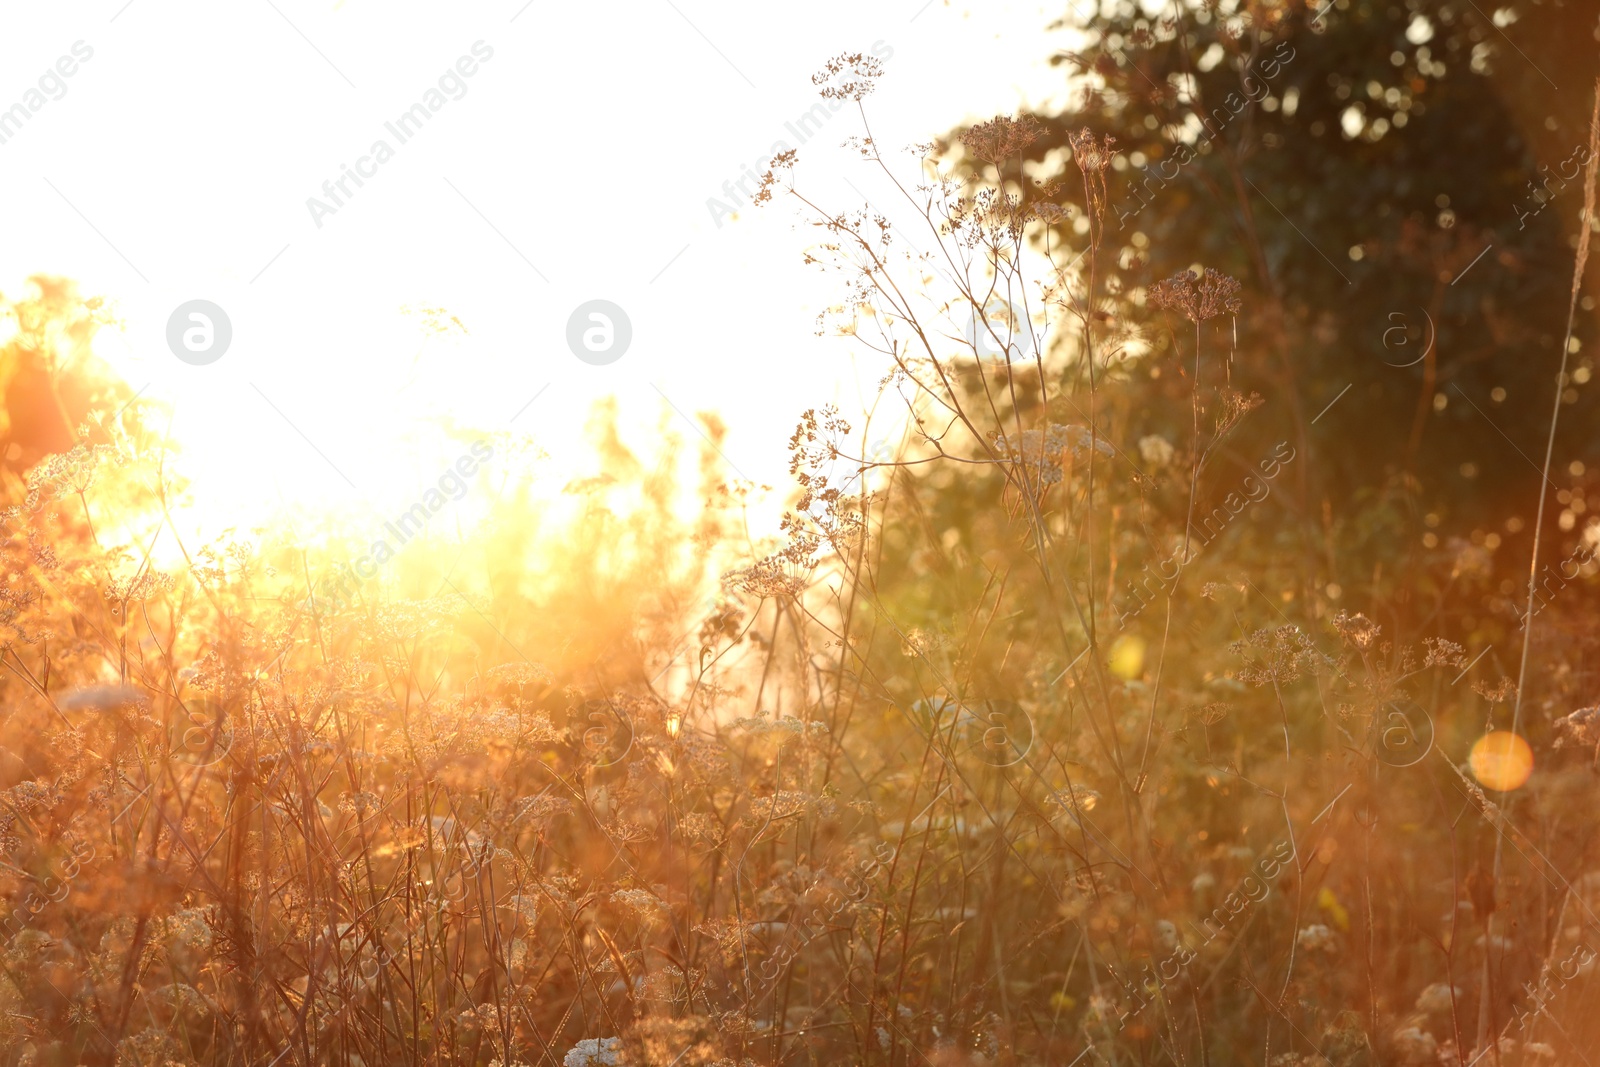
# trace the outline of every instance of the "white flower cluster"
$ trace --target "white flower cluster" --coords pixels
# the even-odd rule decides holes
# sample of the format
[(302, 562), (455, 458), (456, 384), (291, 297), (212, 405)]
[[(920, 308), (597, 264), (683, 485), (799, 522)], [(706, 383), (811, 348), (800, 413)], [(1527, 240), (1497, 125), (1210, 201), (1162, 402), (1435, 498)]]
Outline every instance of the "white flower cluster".
[(601, 1065), (612, 1067), (621, 1063), (620, 1057), (622, 1044), (619, 1037), (580, 1040), (564, 1057), (564, 1067), (597, 1067)]
[(1331, 929), (1327, 926), (1322, 924), (1312, 924), (1300, 930), (1297, 936), (1297, 940), (1300, 947), (1309, 951), (1318, 951), (1333, 952), (1337, 947), (1337, 940)]
[(814, 735), (826, 734), (827, 728), (826, 723), (819, 721), (805, 722), (793, 716), (785, 715), (775, 719), (769, 710), (760, 710), (755, 717), (737, 717), (734, 722), (735, 727), (757, 734), (784, 732), (804, 736), (808, 730)]

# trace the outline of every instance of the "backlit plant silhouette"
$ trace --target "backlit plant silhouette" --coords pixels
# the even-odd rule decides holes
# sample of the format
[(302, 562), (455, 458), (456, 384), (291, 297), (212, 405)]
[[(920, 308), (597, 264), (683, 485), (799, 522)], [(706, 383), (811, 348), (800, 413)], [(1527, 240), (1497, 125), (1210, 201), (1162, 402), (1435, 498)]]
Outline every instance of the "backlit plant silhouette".
[[(1118, 140), (1083, 129), (1057, 176), (1031, 176), (1020, 163), (1039, 126), (1003, 115), (901, 161), (880, 151), (866, 110), (878, 65), (846, 54), (816, 76), (823, 97), (856, 105), (863, 133), (850, 143), (887, 200), (838, 213), (806, 194), (801, 156), (783, 152), (761, 186), (766, 211), (793, 211), (819, 235), (805, 259), (838, 276), (843, 299), (818, 325), (876, 353), (886, 369), (872, 428), (824, 406), (802, 413), (789, 446), (796, 490), (776, 538), (750, 538), (745, 511), (757, 488), (727, 479), (710, 423), (695, 485), (682, 485), (679, 442), (648, 466), (601, 423), (571, 526), (548, 525), (528, 495), (528, 469), (479, 475), (490, 516), (461, 541), (437, 535), (337, 606), (306, 594), (355, 549), (267, 530), (154, 553), (187, 489), (139, 404), (84, 422), (72, 447), (3, 480), (0, 598), (0, 886), (8, 904), (0, 998), (4, 1064), (634, 1064), (638, 1065), (1211, 1063), (1326, 1064), (1544, 1062), (1593, 1046), (1600, 860), (1581, 820), (1598, 798), (1593, 676), (1577, 669), (1595, 636), (1562, 629), (1548, 669), (1516, 686), (1495, 655), (1431, 632), (1396, 632), (1382, 603), (1346, 610), (1321, 575), (1337, 518), (1271, 490), (1272, 478), (1307, 440), (1296, 420), (1244, 388), (1276, 333), (1251, 331), (1258, 294), (1216, 267), (1128, 285), (1140, 244), (1109, 231)], [(1523, 792), (1486, 790), (1466, 754), (1517, 705), (1540, 769)], [(1488, 550), (1467, 544), (1406, 578), (1411, 594), (1442, 609), (1496, 596)], [(1154, 563), (1161, 612), (1127, 612), (1129, 577)], [(1583, 617), (1577, 596), (1552, 602), (1539, 621)], [(687, 524), (672, 505), (688, 489), (705, 504)], [(888, 457), (867, 446), (887, 423), (900, 437)], [(1519, 622), (1515, 612), (1485, 625), (1491, 647)], [(1191, 533), (1220, 511), (1201, 552)]]

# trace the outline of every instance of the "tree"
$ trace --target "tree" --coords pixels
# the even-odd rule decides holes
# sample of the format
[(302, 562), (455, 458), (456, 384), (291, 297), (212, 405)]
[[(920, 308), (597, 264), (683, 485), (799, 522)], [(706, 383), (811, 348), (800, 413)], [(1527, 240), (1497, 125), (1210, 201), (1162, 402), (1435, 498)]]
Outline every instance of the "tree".
[[(1524, 567), (1540, 477), (1527, 458), (1541, 452), (1551, 406), (1582, 199), (1581, 164), (1599, 55), (1595, 11), (1574, 4), (1538, 3), (1485, 11), (1463, 2), (1342, 0), (1314, 9), (1298, 3), (1183, 4), (1150, 10), (1131, 3), (1102, 4), (1085, 22), (1086, 48), (1054, 58), (1081, 87), (1068, 110), (1037, 115), (1044, 132), (1027, 154), (1031, 165), (1049, 174), (1081, 126), (1116, 137), (1107, 242), (1124, 246), (1103, 265), (1112, 291), (1134, 291), (1197, 261), (1245, 279), (1252, 313), (1240, 318), (1235, 368), (1240, 388), (1266, 394), (1265, 422), (1286, 428), (1305, 450), (1296, 503), (1326, 547), (1322, 581), (1368, 582), (1373, 597), (1405, 600), (1407, 590), (1371, 577), (1379, 566), (1391, 577), (1418, 561), (1424, 542), (1496, 534), (1515, 570)], [(1583, 425), (1593, 354), (1579, 350), (1568, 389), (1572, 407), (1557, 445), (1558, 467), (1600, 459), (1600, 449)], [(1590, 328), (1600, 273), (1591, 271), (1582, 305)], [(1146, 415), (1152, 430), (1180, 415), (1154, 404)], [(1157, 323), (1147, 322), (1153, 344), (1167, 344)]]

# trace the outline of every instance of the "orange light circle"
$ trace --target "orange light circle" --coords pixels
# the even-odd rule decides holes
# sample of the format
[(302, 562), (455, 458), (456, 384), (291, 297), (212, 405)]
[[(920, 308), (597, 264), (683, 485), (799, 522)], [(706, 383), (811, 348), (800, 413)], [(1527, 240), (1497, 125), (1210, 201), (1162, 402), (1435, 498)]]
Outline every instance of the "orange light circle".
[(1507, 731), (1493, 731), (1480, 738), (1473, 746), (1469, 759), (1471, 769), (1476, 779), (1484, 786), (1497, 791), (1512, 791), (1524, 785), (1530, 776), (1533, 768), (1533, 754), (1527, 742), (1517, 734)]

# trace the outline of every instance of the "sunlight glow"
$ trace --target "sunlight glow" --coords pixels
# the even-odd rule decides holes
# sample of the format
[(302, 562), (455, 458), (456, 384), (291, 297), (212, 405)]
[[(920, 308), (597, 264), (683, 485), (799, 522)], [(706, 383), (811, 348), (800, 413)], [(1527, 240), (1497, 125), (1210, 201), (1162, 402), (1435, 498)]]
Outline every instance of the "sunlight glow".
[(1509, 731), (1492, 731), (1481, 738), (1474, 744), (1469, 758), (1472, 771), (1479, 782), (1488, 788), (1503, 792), (1511, 791), (1521, 788), (1531, 776), (1534, 761), (1530, 746), (1522, 737)]

